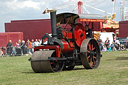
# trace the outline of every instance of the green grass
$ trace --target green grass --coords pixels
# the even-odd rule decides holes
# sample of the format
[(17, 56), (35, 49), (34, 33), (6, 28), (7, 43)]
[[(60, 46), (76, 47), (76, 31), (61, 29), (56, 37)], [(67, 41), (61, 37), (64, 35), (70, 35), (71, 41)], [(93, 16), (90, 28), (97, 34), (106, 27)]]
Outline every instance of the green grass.
[(26, 56), (8, 57), (0, 57), (0, 85), (128, 85), (128, 51), (120, 51), (118, 52), (102, 52), (103, 56), (101, 59), (101, 61), (99, 67), (96, 69), (89, 70), (85, 69), (83, 69), (83, 66), (77, 66), (76, 65), (75, 70), (69, 71), (64, 71), (56, 73), (34, 73), (32, 69), (31, 68), (30, 63), (28, 60), (30, 56)]

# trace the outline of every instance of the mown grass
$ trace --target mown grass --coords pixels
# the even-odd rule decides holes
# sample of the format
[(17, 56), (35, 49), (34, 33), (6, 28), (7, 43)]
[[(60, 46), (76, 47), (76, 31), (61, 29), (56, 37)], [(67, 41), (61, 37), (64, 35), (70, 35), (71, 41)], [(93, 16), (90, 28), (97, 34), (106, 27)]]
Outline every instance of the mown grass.
[(91, 70), (83, 69), (83, 66), (76, 66), (74, 70), (70, 71), (64, 71), (56, 73), (34, 73), (32, 69), (31, 70), (30, 62), (27, 60), (31, 57), (29, 56), (25, 56), (7, 57), (0, 57), (0, 85), (128, 85), (128, 51), (120, 51), (118, 52), (102, 52), (103, 56), (101, 59), (100, 66), (96, 69)]

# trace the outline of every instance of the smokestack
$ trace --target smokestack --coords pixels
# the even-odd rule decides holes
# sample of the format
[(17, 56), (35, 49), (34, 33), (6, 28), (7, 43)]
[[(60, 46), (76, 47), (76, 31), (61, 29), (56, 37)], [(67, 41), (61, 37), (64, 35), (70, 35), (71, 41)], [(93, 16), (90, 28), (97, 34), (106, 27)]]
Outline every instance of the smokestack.
[(57, 37), (56, 28), (56, 10), (52, 10), (51, 12), (50, 10), (51, 23), (51, 25), (52, 37), (55, 38)]

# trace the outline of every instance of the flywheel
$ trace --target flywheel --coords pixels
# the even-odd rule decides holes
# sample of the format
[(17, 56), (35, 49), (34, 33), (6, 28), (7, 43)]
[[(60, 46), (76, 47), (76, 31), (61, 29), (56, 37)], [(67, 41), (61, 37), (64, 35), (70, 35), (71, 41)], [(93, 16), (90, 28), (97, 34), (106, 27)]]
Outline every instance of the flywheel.
[(85, 32), (85, 30), (82, 24), (78, 23), (77, 23), (73, 29), (73, 35), (74, 41), (78, 47), (80, 47), (82, 42), (86, 37)]
[(50, 60), (51, 57), (56, 57), (56, 52), (53, 50), (49, 50), (47, 51), (38, 51), (34, 52), (31, 58), (31, 66), (34, 72), (39, 73), (44, 73), (53, 72), (57, 72), (62, 70), (64, 66), (64, 61), (58, 60)]
[(86, 69), (90, 69), (97, 68), (99, 65), (101, 56), (99, 46), (96, 40), (94, 39), (90, 39), (92, 38), (88, 39), (83, 40), (83, 41), (80, 48), (80, 55), (81, 61), (83, 65)]

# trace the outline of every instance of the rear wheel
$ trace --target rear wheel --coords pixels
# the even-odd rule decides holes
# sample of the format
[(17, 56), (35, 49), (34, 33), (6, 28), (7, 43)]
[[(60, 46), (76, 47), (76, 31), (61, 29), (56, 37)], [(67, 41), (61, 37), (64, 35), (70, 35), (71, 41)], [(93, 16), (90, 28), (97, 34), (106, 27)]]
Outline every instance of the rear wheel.
[(96, 40), (94, 39), (90, 39), (92, 38), (88, 39), (83, 40), (83, 41), (80, 48), (80, 55), (81, 61), (83, 65), (86, 69), (90, 69), (97, 68), (99, 65), (101, 56), (99, 46)]

